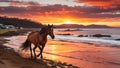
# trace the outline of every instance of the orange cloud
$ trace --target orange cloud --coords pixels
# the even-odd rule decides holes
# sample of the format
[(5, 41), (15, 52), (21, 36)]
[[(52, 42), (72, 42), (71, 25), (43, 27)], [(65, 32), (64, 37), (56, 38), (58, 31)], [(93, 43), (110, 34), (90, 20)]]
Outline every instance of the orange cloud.
[(116, 8), (120, 6), (120, 0), (76, 0), (76, 2), (83, 3), (94, 6), (98, 6), (104, 8)]
[(120, 18), (119, 13), (117, 13), (119, 14), (115, 13), (119, 11), (119, 7), (118, 10), (116, 7), (116, 9), (114, 8), (104, 9), (100, 7), (92, 6), (93, 7), (89, 6), (76, 6), (72, 7), (64, 5), (55, 5), (41, 6), (43, 5), (39, 6), (34, 6), (34, 5), (27, 7), (19, 7), (22, 4), (12, 4), (15, 5), (20, 5), (17, 7), (18, 6), (16, 6), (0, 7), (0, 11), (2, 15), (10, 16), (14, 17), (25, 18), (33, 20), (38, 22), (42, 22), (44, 24), (52, 23), (57, 24), (62, 24), (67, 20), (69, 20), (73, 22), (74, 23), (87, 25), (88, 24), (100, 24), (115, 25), (110, 23), (115, 23), (119, 21), (120, 21), (119, 18)]

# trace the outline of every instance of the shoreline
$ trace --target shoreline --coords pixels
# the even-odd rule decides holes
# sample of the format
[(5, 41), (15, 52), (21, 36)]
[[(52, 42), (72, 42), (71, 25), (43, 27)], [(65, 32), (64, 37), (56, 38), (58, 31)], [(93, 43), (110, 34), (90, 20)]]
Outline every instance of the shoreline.
[[(71, 65), (73, 64), (68, 64), (64, 62), (65, 63), (59, 62), (54, 61), (52, 60), (46, 59), (40, 60), (42, 59), (32, 60), (28, 58), (25, 58), (21, 57), (18, 53), (14, 51), (15, 50), (11, 48), (3, 45), (4, 44), (8, 42), (6, 41), (10, 41), (5, 39), (4, 39), (6, 35), (5, 33), (5, 36), (1, 36), (0, 39), (0, 68), (28, 68), (26, 67), (31, 68), (40, 68), (38, 67), (43, 68), (55, 68), (59, 67), (57, 68), (61, 67), (59, 68), (66, 67), (79, 68), (79, 67)], [(11, 36), (10, 34), (10, 36), (8, 34), (8, 37), (12, 37)], [(16, 32), (15, 35), (12, 35), (13, 36), (17, 36), (16, 35)], [(18, 36), (20, 34), (18, 33), (17, 33)]]

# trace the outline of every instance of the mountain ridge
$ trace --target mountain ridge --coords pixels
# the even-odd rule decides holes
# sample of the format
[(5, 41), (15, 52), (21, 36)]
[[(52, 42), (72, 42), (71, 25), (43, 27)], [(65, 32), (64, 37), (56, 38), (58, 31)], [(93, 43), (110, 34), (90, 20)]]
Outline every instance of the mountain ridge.
[(12, 25), (16, 27), (30, 28), (39, 28), (43, 26), (41, 23), (39, 23), (26, 19), (12, 18), (4, 17), (0, 17), (0, 24), (8, 25)]
[[(6, 17), (0, 17), (0, 24), (8, 25), (12, 25), (16, 27), (30, 28), (40, 28), (44, 25), (43, 24), (35, 22), (36, 21), (33, 21), (26, 19), (13, 18), (9, 18), (5, 16)], [(93, 24), (85, 26), (86, 25), (76, 24), (63, 24), (59, 25), (54, 25), (54, 28), (120, 28), (120, 27), (113, 27), (105, 25), (99, 25)]]
[(114, 28), (106, 25), (99, 25), (93, 24), (85, 26), (86, 25), (76, 24), (63, 24), (59, 25), (56, 25), (53, 27), (58, 28)]

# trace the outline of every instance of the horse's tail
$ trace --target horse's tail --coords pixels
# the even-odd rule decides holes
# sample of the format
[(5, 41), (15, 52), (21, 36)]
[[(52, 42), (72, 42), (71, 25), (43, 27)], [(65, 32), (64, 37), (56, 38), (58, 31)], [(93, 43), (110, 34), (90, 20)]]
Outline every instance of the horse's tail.
[(23, 43), (22, 44), (21, 48), (22, 50), (26, 50), (31, 46), (31, 42), (27, 40)]

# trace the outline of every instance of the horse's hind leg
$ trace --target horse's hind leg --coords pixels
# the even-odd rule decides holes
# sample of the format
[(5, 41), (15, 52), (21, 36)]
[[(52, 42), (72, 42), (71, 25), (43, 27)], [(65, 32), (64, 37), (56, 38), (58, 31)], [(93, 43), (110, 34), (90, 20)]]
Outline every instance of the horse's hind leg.
[(30, 48), (31, 60), (33, 58), (32, 51), (32, 46), (30, 44)]
[(34, 55), (34, 59), (36, 59), (36, 55), (35, 50), (37, 47), (36, 45), (33, 49)]

